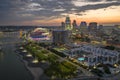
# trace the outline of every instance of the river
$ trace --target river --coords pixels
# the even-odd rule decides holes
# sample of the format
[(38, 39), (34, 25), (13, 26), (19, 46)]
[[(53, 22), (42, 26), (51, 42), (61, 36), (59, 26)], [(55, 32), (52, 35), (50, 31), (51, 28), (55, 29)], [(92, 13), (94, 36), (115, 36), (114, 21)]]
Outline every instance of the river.
[(21, 40), (19, 38), (19, 32), (3, 32), (5, 33), (0, 33), (0, 44), (2, 47), (2, 52), (0, 52), (0, 80), (33, 80), (33, 78), (29, 71), (28, 71), (24, 65), (24, 63), (20, 61), (19, 56), (14, 52), (15, 48), (15, 44), (16, 42), (20, 42)]

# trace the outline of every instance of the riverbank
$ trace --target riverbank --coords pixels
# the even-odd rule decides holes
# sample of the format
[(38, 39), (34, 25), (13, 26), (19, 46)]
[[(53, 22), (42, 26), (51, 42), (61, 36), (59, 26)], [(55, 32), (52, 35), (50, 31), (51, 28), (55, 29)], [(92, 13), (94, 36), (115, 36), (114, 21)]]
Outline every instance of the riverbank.
[[(25, 60), (24, 60), (22, 55), (18, 54), (18, 55), (20, 58), (20, 59), (24, 64), (26, 68), (32, 75), (34, 79), (35, 80), (42, 80), (40, 79), (44, 80), (48, 80), (48, 78), (44, 75), (44, 71), (41, 67), (37, 67), (33, 66), (36, 64), (32, 64), (32, 63)], [(39, 64), (38, 64), (39, 66), (41, 65)], [(44, 77), (43, 78), (43, 76), (44, 76)]]

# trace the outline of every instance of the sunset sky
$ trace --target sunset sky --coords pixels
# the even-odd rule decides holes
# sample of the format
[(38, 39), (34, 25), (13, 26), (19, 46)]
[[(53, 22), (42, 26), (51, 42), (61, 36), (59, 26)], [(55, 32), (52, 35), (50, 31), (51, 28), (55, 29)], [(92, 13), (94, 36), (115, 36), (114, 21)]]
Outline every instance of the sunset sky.
[(81, 21), (86, 21), (87, 23), (92, 22), (98, 22), (99, 24), (108, 25), (120, 24), (120, 0), (0, 0), (0, 25), (35, 25), (52, 26), (61, 25), (61, 22), (64, 21), (65, 21), (65, 17), (69, 15), (71, 19), (71, 21), (75, 19), (76, 20), (78, 25), (79, 25)]

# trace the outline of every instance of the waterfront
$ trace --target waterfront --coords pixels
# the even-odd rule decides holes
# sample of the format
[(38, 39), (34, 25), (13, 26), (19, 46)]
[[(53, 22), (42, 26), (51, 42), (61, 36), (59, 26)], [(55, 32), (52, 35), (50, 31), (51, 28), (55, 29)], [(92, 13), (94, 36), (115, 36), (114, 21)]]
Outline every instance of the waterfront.
[[(0, 38), (0, 44), (2, 47), (2, 52), (0, 54), (0, 79), (3, 80), (10, 80), (8, 79), (17, 80), (33, 80), (32, 76), (33, 75), (34, 76), (34, 80), (48, 80), (48, 79), (44, 73), (44, 68), (47, 66), (41, 62), (38, 62), (41, 64), (37, 64), (37, 66), (40, 66), (36, 68), (36, 64), (31, 64), (31, 61), (28, 61), (25, 59), (26, 55), (23, 55), (22, 52), (26, 51), (26, 53), (27, 55), (29, 51), (30, 53), (29, 49), (25, 48), (25, 44), (24, 46), (23, 44), (21, 47), (17, 47), (17, 49), (15, 49), (15, 44), (18, 43), (20, 44), (22, 41), (23, 40), (19, 39), (19, 32), (6, 32), (0, 36), (3, 36), (1, 37)], [(55, 55), (58, 56), (59, 58), (59, 61), (64, 61), (64, 60), (78, 67), (80, 71), (83, 71), (78, 75), (78, 79), (84, 80), (85, 78), (90, 80), (90, 79), (94, 79), (97, 80), (98, 77), (96, 76), (91, 75), (91, 72), (89, 72), (85, 69), (82, 68), (78, 65), (77, 65), (70, 61), (65, 58), (60, 57), (61, 56)], [(38, 44), (35, 45), (33, 42), (33, 46), (32, 44), (30, 51), (31, 50), (34, 48), (35, 48), (34, 52), (31, 53), (31, 54), (38, 51), (37, 48), (38, 50), (39, 49), (39, 51), (44, 49), (46, 52), (46, 48), (45, 48), (41, 46), (39, 46), (39, 48), (38, 49)], [(111, 79), (109, 79), (109, 78), (105, 76), (105, 77), (100, 78), (103, 79), (101, 78), (108, 80), (113, 80), (113, 78)], [(114, 78), (114, 79), (118, 80), (119, 75), (115, 77)], [(22, 50), (20, 48), (22, 47), (23, 46), (23, 49)], [(29, 46), (29, 44), (26, 45), (26, 46)], [(17, 52), (19, 53), (21, 54), (17, 54)], [(43, 52), (40, 54), (44, 54)], [(54, 66), (56, 67), (59, 65)], [(31, 76), (30, 71), (32, 74)], [(20, 49), (21, 50), (20, 52), (19, 49)], [(41, 61), (43, 60), (38, 60)], [(58, 60), (53, 60), (56, 61)], [(54, 68), (52, 71), (53, 72)], [(37, 46), (36, 48), (35, 46), (36, 46)], [(52, 54), (54, 55), (56, 54)], [(29, 63), (29, 67), (28, 65)], [(48, 70), (50, 70), (49, 68)], [(58, 68), (57, 70), (59, 70)]]
[(23, 62), (20, 61), (20, 57), (18, 56), (17, 55), (14, 51), (15, 49), (15, 43), (20, 41), (19, 36), (19, 32), (6, 32), (0, 35), (0, 43), (2, 47), (2, 52), (0, 52), (0, 80), (33, 80), (33, 78), (29, 71), (27, 70)]

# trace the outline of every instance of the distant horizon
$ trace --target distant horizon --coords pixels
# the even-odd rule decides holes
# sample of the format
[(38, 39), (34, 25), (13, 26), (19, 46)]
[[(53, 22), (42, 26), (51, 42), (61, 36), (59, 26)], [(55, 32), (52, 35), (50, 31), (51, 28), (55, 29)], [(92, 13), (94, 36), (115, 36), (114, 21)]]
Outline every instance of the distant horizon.
[[(19, 25), (20, 24), (16, 25), (14, 24), (8, 25), (4, 24), (6, 25), (0, 25), (1, 26), (43, 26), (41, 27), (46, 26), (61, 26), (61, 23), (60, 23), (57, 25), (48, 24), (44, 25), (21, 25), (23, 24)], [(98, 24), (100, 23), (96, 24), (99, 26), (100, 25), (107, 26), (111, 26), (120, 25), (120, 23), (110, 24), (109, 23), (103, 24)], [(80, 22), (79, 25), (77, 22), (77, 26), (80, 26)], [(90, 23), (87, 23), (87, 27), (89, 24)], [(94, 20), (94, 22), (95, 22), (95, 21)], [(71, 23), (71, 25), (72, 25), (72, 24)]]

